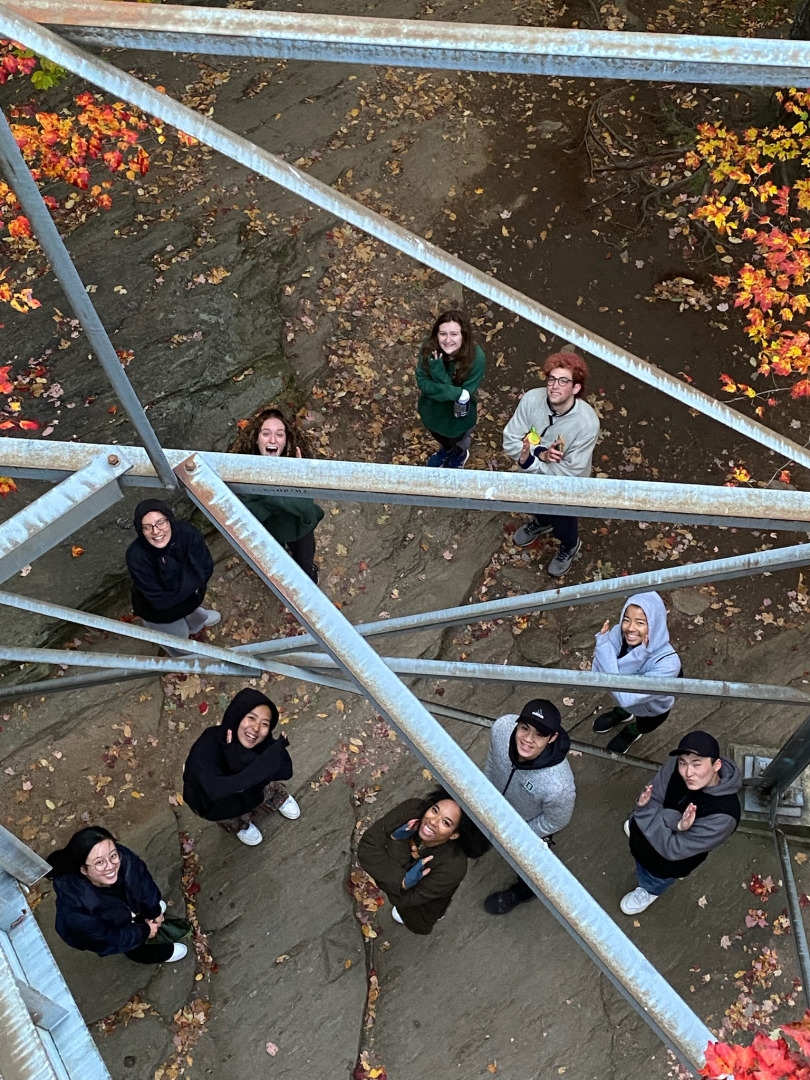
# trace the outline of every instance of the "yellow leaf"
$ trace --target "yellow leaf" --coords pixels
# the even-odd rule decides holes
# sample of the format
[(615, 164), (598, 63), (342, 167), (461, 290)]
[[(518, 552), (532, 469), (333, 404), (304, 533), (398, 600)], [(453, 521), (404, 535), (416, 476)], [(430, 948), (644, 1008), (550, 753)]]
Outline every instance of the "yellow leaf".
[(345, 706), (344, 702), (339, 698), (335, 703), (336, 710), (341, 713), (345, 713)]
[(116, 800), (114, 796), (111, 795), (106, 797), (107, 806), (112, 809), (115, 805)]
[(487, 1065), (487, 1070), (494, 1075), (497, 1071), (497, 1061), (493, 1061), (493, 1062)]
[(428, 781), (433, 780), (433, 776), (431, 772), (427, 769), (423, 769), (421, 774), (424, 779)]
[(142, 798), (144, 794), (134, 790), (131, 793), (131, 797), (136, 798)]
[(46, 801), (45, 799), (46, 806), (51, 810), (55, 810), (56, 808), (55, 804), (52, 800), (48, 799)]
[(361, 924), (361, 931), (362, 935), (368, 938), (372, 939), (377, 937), (377, 933), (369, 926), (365, 924)]

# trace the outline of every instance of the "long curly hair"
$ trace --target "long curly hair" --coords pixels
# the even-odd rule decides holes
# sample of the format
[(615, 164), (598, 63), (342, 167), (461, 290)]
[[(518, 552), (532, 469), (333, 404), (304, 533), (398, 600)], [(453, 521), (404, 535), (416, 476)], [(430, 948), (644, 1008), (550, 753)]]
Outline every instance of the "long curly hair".
[[(463, 852), (467, 858), (477, 859), (487, 852), (491, 848), (491, 843), (484, 835), (462, 808), (458, 828), (458, 836), (457, 841)], [(457, 802), (451, 795), (439, 786), (427, 796), (421, 811), (420, 817), (432, 806), (442, 800), (448, 799)]]
[(261, 410), (252, 416), (245, 426), (241, 427), (229, 450), (230, 453), (251, 454), (259, 454), (258, 437), (264, 423), (269, 419), (276, 419), (283, 423), (286, 435), (286, 444), (280, 456), (297, 457), (296, 450), (300, 449), (302, 458), (313, 458), (312, 448), (307, 437), (294, 422), (287, 419), (282, 410), (273, 405)]
[(451, 309), (440, 314), (433, 324), (429, 338), (423, 343), (420, 355), (424, 371), (429, 372), (429, 359), (435, 353), (442, 353), (438, 340), (438, 331), (442, 325), (451, 322), (455, 322), (460, 326), (462, 334), (462, 344), (453, 358), (453, 366), (452, 380), (455, 386), (462, 386), (469, 374), (473, 364), (475, 349), (470, 321), (465, 313), (459, 310)]

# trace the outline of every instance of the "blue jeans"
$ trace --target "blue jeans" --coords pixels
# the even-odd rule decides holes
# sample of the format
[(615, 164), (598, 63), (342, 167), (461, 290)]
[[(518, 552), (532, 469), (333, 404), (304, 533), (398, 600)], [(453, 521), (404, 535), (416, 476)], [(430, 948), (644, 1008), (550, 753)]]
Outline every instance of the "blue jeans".
[(652, 895), (656, 896), (660, 896), (676, 882), (677, 878), (660, 878), (653, 875), (636, 860), (636, 873), (639, 886)]

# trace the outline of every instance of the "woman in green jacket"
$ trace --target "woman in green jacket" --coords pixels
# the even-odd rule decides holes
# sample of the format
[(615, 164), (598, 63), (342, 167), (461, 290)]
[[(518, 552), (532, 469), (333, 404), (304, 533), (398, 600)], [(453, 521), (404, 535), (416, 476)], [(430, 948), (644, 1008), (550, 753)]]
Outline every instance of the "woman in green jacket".
[(470, 323), (466, 315), (458, 310), (450, 310), (441, 314), (434, 323), (429, 338), (422, 344), (416, 368), (416, 378), (420, 393), (418, 409), (422, 422), (440, 445), (440, 449), (428, 458), (427, 465), (431, 467), (463, 468), (469, 457), (469, 448), (477, 417), (476, 392), (485, 372), (486, 358), (482, 349), (473, 343)]
[(490, 843), (456, 802), (442, 789), (437, 789), (425, 799), (409, 799), (399, 804), (366, 830), (358, 846), (358, 862), (393, 904), (392, 918), (413, 933), (427, 935), (446, 911), (456, 890), (466, 874), (468, 858), (478, 858), (489, 849)]
[[(317, 585), (319, 569), (315, 563), (315, 529), (324, 516), (323, 509), (310, 499), (262, 494), (239, 495), (246, 506), (278, 542), (286, 547), (291, 556)], [(281, 410), (269, 406), (256, 414), (240, 432), (231, 448), (230, 452), (275, 457), (311, 457), (308, 443), (303, 433), (287, 420)]]

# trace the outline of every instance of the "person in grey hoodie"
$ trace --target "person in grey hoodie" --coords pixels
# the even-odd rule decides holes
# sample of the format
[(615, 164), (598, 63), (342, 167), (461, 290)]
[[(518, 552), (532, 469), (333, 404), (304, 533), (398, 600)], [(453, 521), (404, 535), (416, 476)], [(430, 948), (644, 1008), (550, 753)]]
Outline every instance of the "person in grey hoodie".
[(649, 785), (641, 792), (634, 811), (624, 826), (636, 864), (638, 887), (623, 897), (619, 905), (624, 914), (635, 915), (645, 910), (680, 878), (688, 877), (707, 857), (708, 853), (730, 837), (739, 824), (741, 809), (738, 793), (742, 785), (740, 770), (734, 762), (721, 756), (718, 741), (711, 735), (701, 730), (685, 735)]
[[(570, 737), (562, 727), (559, 709), (546, 699), (533, 699), (526, 704), (519, 715), (507, 714), (496, 720), (491, 729), (491, 743), (484, 769), (485, 775), (540, 838), (553, 845), (553, 834), (568, 825), (573, 812), (576, 792), (574, 778), (567, 756), (570, 746)], [(490, 894), (483, 905), (489, 914), (505, 914), (519, 904), (533, 899), (535, 894), (519, 876), (507, 889)]]
[[(653, 592), (632, 595), (623, 607), (619, 623), (613, 628), (607, 620), (597, 635), (592, 667), (594, 672), (634, 675), (647, 675), (661, 678), (682, 676), (681, 660), (669, 640), (666, 609), (659, 595)], [(625, 725), (607, 745), (607, 750), (623, 755), (642, 735), (653, 731), (665, 722), (674, 703), (674, 696), (653, 692), (648, 694), (613, 691), (616, 707), (599, 715), (593, 723), (593, 731), (603, 734), (620, 725)]]

